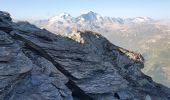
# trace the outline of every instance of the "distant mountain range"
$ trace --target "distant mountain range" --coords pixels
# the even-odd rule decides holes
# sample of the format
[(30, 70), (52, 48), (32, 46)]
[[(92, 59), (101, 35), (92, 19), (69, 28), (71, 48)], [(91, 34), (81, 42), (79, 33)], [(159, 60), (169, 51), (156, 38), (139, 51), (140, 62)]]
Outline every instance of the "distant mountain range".
[(89, 12), (81, 15), (77, 17), (72, 17), (70, 14), (66, 13), (65, 12), (51, 18), (43, 20), (37, 21), (33, 24), (35, 24), (41, 27), (44, 27), (52, 31), (57, 32), (71, 32), (71, 31), (76, 29), (81, 30), (90, 30), (97, 31), (101, 32), (101, 30), (109, 31), (113, 29), (121, 28), (122, 25), (133, 24), (145, 23), (149, 23), (153, 21), (154, 20), (148, 17), (144, 17), (128, 18), (122, 18), (106, 17), (102, 17), (101, 15), (91, 11)]
[(67, 35), (71, 33), (78, 30), (89, 30), (100, 33), (107, 38), (113, 43), (128, 49), (142, 53), (144, 56), (146, 60), (145, 65), (146, 66), (143, 71), (147, 74), (153, 77), (153, 79), (170, 87), (170, 52), (169, 54), (170, 48), (170, 20), (157, 20), (147, 17), (125, 18), (104, 17), (94, 12), (90, 11), (90, 12), (81, 15), (77, 17), (73, 17), (69, 14), (67, 13), (62, 13), (58, 15), (48, 19), (36, 21), (35, 23), (38, 27), (45, 28), (50, 31), (56, 34), (60, 34), (64, 36), (69, 36)]

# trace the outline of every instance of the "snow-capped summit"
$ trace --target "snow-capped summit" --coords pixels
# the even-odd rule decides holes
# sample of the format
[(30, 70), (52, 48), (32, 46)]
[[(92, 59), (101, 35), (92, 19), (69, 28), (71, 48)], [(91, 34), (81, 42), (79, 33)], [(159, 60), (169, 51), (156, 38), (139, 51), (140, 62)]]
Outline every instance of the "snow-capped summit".
[(60, 14), (49, 19), (49, 22), (52, 23), (59, 21), (66, 21), (74, 19), (73, 18), (71, 15), (65, 12), (61, 13)]
[(152, 19), (148, 17), (137, 17), (133, 20), (136, 22), (136, 21), (139, 22), (150, 22)]
[(142, 23), (149, 22), (153, 21), (152, 18), (148, 17), (136, 17), (134, 18), (130, 18), (126, 19), (127, 21), (135, 23)]
[(58, 16), (62, 18), (66, 18), (72, 16), (68, 13), (64, 12), (62, 14), (61, 12)]
[(91, 11), (85, 14), (83, 14), (76, 19), (82, 21), (94, 22), (95, 21), (96, 22), (104, 20), (102, 19), (104, 18), (100, 15), (94, 12)]

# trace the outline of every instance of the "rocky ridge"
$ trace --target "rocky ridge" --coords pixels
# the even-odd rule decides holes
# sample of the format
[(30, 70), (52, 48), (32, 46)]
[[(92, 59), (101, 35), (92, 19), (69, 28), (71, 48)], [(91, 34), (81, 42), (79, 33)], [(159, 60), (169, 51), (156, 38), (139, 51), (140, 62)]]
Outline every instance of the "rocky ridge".
[(100, 34), (88, 31), (71, 33), (69, 37), (65, 37), (51, 33), (46, 30), (37, 28), (35, 26), (25, 22), (13, 23), (9, 14), (5, 12), (0, 12), (0, 100), (118, 100), (116, 99), (125, 100), (170, 100), (170, 89), (154, 82), (152, 80), (149, 76), (144, 75), (141, 70), (144, 66), (144, 60), (141, 55), (127, 50), (119, 47), (112, 44)]

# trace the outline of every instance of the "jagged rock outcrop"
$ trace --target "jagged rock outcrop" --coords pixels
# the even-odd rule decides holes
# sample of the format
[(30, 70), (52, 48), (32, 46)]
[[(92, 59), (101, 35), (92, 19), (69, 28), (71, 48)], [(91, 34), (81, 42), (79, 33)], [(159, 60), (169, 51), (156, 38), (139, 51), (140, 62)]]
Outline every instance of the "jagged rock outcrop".
[(26, 22), (14, 23), (12, 22), (9, 14), (4, 12), (0, 12), (0, 100), (118, 100), (116, 99), (125, 100), (170, 100), (170, 89), (154, 82), (152, 80), (149, 76), (144, 75), (141, 70), (144, 66), (144, 61), (143, 57), (139, 54), (129, 51), (119, 47), (112, 44), (106, 39), (97, 33), (87, 31), (74, 33), (67, 37), (62, 37), (62, 36), (51, 33), (46, 30), (42, 30), (37, 28), (33, 25)]

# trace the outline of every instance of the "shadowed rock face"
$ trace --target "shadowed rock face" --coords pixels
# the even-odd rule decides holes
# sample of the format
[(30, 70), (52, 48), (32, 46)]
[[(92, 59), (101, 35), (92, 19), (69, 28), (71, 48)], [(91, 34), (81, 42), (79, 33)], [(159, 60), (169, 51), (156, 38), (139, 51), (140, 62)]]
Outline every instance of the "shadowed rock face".
[(170, 100), (170, 89), (163, 86), (152, 81), (150, 77), (143, 74), (140, 69), (144, 67), (143, 62), (145, 61), (141, 55), (124, 49), (119, 47), (112, 44), (106, 39), (100, 35), (96, 33), (87, 31), (83, 32), (78, 32), (70, 34), (70, 36), (66, 37), (59, 36), (44, 30), (39, 29), (35, 27), (35, 26), (25, 22), (15, 23), (11, 22), (10, 14), (4, 12), (0, 12), (0, 100), (118, 100), (116, 99), (125, 100)]

